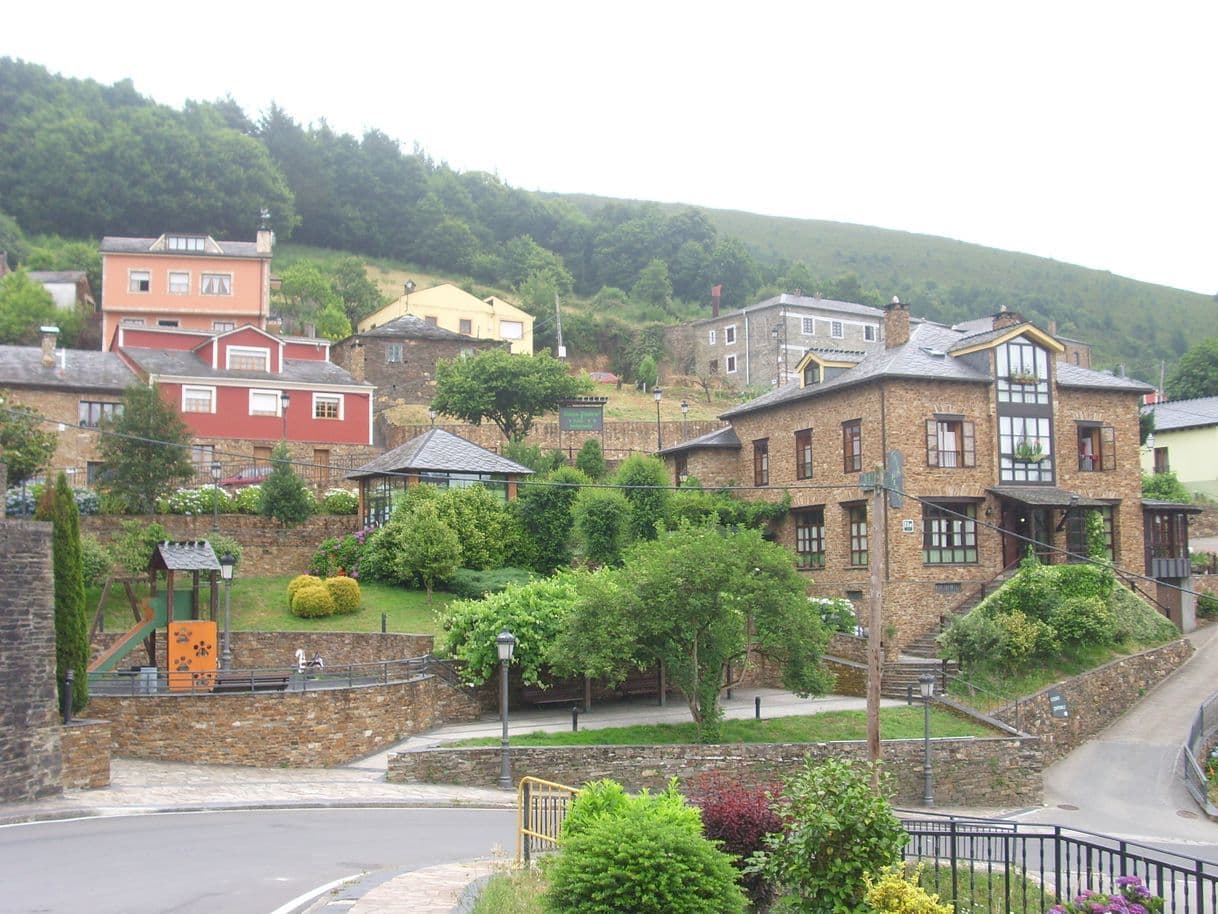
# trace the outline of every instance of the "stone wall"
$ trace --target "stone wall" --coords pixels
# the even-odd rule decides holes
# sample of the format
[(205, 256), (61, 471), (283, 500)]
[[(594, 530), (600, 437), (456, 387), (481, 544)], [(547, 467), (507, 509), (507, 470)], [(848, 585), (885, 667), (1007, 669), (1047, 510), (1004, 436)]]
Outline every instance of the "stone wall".
[(26, 802), (61, 792), (61, 758), (60, 723), (57, 705), (55, 633), (51, 563), (51, 524), (31, 521), (0, 520), (0, 803)]
[[(663, 787), (672, 776), (683, 782), (704, 772), (721, 771), (744, 783), (767, 784), (781, 780), (807, 757), (866, 759), (867, 743), (854, 741), (813, 744), (763, 744), (553, 747), (518, 747), (512, 749), (513, 777), (532, 776), (575, 786), (597, 778), (614, 778), (631, 790)], [(944, 806), (1008, 806), (1041, 802), (1041, 751), (1035, 738), (933, 739), (932, 752), (936, 802)], [(482, 748), (418, 750), (390, 755), (387, 780), (397, 783), (438, 783), (485, 787), (496, 784), (501, 755), (497, 747)], [(922, 799), (922, 740), (885, 741), (882, 749), (886, 769), (893, 778), (896, 804), (916, 804)]]
[[(1088, 672), (1056, 684), (994, 714), (995, 718), (1023, 732), (1039, 737), (1043, 747), (1044, 764), (1051, 764), (1070, 752), (1111, 723), (1139, 701), (1148, 690), (1156, 685), (1192, 655), (1194, 648), (1190, 641), (1182, 639), (1151, 650), (1118, 659)], [(1066, 701), (1069, 717), (1056, 719), (1051, 713), (1048, 692), (1050, 688), (1057, 690)]]
[(341, 765), (373, 753), (441, 723), (476, 720), (481, 710), (469, 696), (432, 675), (409, 682), (388, 685), (314, 691), (113, 697), (95, 697), (90, 704), (90, 713), (111, 721), (111, 747), (115, 755), (142, 759), (267, 767), (324, 767)]
[(1212, 505), (1201, 505), (1201, 514), (1190, 516), (1189, 521), (1189, 534), (1190, 538), (1218, 536), (1218, 506)]
[(63, 726), (61, 733), (62, 759), (62, 787), (67, 788), (96, 789), (110, 785), (111, 730), (109, 721), (76, 719)]

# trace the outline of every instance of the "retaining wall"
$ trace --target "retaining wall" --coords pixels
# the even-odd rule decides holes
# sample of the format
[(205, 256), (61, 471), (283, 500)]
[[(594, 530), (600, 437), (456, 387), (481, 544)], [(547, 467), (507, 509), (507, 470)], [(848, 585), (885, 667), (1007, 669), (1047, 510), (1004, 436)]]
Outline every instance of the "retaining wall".
[(94, 789), (110, 785), (111, 729), (109, 721), (77, 719), (62, 727), (61, 736), (62, 758), (62, 787), (67, 788), (81, 788)]

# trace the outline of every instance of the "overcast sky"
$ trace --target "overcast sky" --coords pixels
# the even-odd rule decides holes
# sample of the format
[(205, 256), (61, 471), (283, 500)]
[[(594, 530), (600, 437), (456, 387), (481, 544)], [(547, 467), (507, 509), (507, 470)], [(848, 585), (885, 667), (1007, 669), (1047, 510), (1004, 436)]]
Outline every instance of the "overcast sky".
[(1209, 294), (1217, 293), (1218, 83), (1213, 63), (1218, 4), (1155, 2), (883, 3), (651, 2), (292, 4), (214, 1), (207, 3), (10, 4), (0, 21), (0, 53), (43, 64), (54, 72), (111, 82), (130, 77), (140, 92), (166, 104), (231, 95), (255, 118), (274, 100), (300, 123), (325, 119), (338, 130), (356, 133), (374, 127), (457, 168), (493, 171), (518, 187), (668, 201), (923, 232), (1049, 257)]

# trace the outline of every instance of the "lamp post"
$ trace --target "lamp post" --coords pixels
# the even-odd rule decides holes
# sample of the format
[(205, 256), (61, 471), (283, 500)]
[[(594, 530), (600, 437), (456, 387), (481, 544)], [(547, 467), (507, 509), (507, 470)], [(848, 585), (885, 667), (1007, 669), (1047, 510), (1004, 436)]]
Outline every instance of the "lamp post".
[(221, 576), (225, 583), (225, 609), (223, 643), (221, 658), (221, 668), (226, 671), (231, 668), (232, 655), (231, 642), (231, 588), (236, 559), (231, 553), (226, 552), (219, 559)]
[(287, 437), (287, 413), (291, 398), (289, 394), (285, 391), (280, 394), (281, 413), (283, 420), (283, 438), (286, 443)]
[(687, 400), (683, 398), (680, 403), (680, 409), (682, 416), (682, 438), (688, 440), (687, 417), (689, 406)]
[(499, 779), (499, 788), (508, 790), (512, 789), (512, 782), (508, 728), (508, 668), (513, 656), (517, 641), (510, 631), (504, 630), (495, 638), (501, 666), (501, 711), (502, 725), (501, 748), (501, 769)]
[(662, 437), (660, 411), (660, 405), (662, 398), (662, 389), (657, 385), (654, 389), (654, 397), (656, 405), (657, 429), (657, 452), (662, 450)]
[(437, 413), (435, 409), (429, 408), (428, 410), (428, 414), (430, 421), (431, 427), (435, 427), (435, 421), (437, 417)]
[(409, 295), (416, 287), (414, 280), (407, 280), (404, 283), (405, 305), (407, 312), (409, 308)]
[(923, 805), (927, 807), (934, 807), (934, 802), (931, 757), (930, 740), (930, 706), (933, 698), (935, 676), (930, 673), (924, 673), (919, 676), (919, 685), (920, 693), (924, 706), (924, 763), (923, 767), (924, 785)]
[(213, 461), (210, 466), (210, 471), (213, 482), (213, 517), (212, 532), (218, 532), (218, 494), (219, 482), (222, 472), (221, 464), (217, 461)]

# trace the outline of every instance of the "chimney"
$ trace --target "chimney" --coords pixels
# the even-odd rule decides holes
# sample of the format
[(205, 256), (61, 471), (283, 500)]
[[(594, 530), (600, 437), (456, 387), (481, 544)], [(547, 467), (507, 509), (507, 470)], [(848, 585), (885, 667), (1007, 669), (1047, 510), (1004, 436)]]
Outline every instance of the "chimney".
[(1050, 320), (1048, 324), (1048, 331), (1050, 335), (1056, 337), (1058, 330), (1057, 320)]
[(365, 380), (365, 354), (363, 342), (357, 338), (352, 345), (350, 352), (350, 359), (349, 372), (355, 380), (361, 382)]
[(256, 253), (268, 255), (272, 254), (275, 237), (273, 232), (269, 228), (261, 227), (256, 234)]
[(906, 344), (910, 337), (910, 321), (907, 305), (901, 302), (897, 296), (893, 296), (891, 303), (885, 307), (884, 324), (883, 330), (885, 341), (885, 347), (890, 349)]
[(711, 288), (711, 297), (712, 317), (719, 317), (722, 291), (722, 284), (717, 284)]
[(56, 363), (55, 352), (57, 337), (59, 331), (57, 327), (51, 326), (40, 326), (41, 338), (41, 363), (44, 368), (54, 368)]
[(996, 330), (1024, 323), (1023, 317), (1017, 312), (1009, 310), (1003, 305), (999, 312), (994, 315), (992, 321), (992, 329)]

